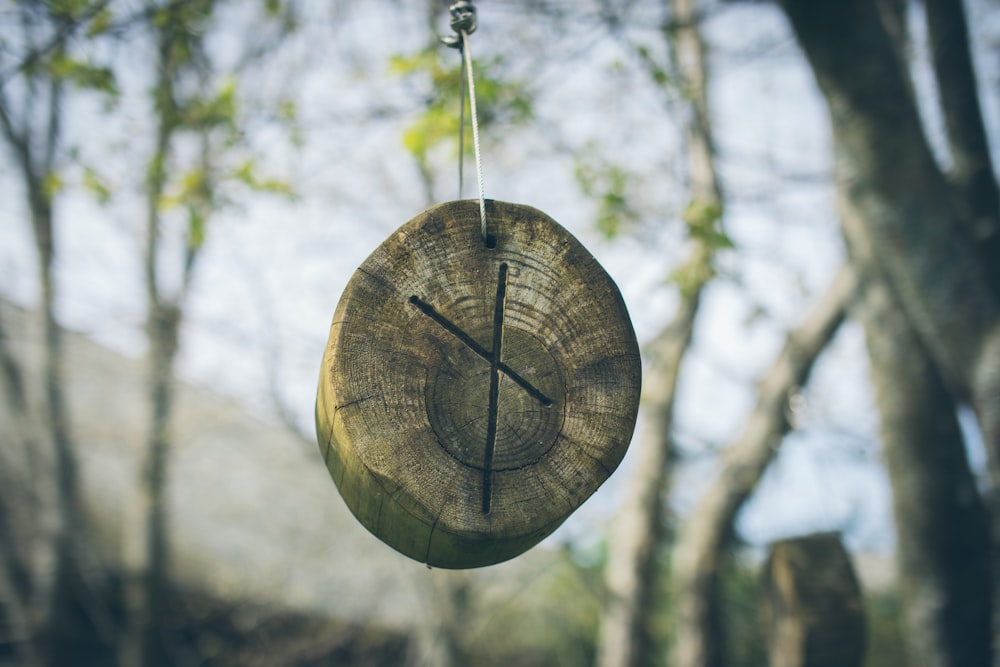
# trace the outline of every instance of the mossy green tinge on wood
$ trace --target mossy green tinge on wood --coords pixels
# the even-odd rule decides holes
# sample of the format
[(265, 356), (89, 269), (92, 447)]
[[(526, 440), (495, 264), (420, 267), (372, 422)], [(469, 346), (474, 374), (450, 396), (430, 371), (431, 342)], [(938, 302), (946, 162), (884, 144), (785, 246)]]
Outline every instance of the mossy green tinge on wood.
[(409, 557), (439, 568), (468, 568), (494, 564), (521, 554), (551, 533), (609, 477), (623, 458), (635, 427), (641, 378), (639, 350), (627, 311), (615, 283), (576, 238), (545, 214), (527, 206), (487, 200), (488, 237), (481, 235), (479, 201), (469, 200), (438, 205), (414, 217), (385, 241), (354, 273), (336, 309), (320, 374), (316, 414), (319, 449), (342, 496), (359, 521), (380, 539)]

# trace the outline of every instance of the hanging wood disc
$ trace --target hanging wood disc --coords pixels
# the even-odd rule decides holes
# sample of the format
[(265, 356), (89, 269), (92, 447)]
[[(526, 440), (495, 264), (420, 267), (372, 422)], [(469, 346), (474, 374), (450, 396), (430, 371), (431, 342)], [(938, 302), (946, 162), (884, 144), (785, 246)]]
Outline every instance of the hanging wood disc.
[(641, 374), (639, 353), (632, 325), (618, 289), (606, 272), (572, 235), (544, 213), (524, 205), (486, 201), (490, 235), (482, 239), (478, 200), (443, 203), (419, 214), (390, 236), (360, 267), (350, 281), (335, 312), (320, 375), (316, 412), (319, 448), (341, 495), (360, 522), (380, 539), (407, 556), (440, 568), (478, 567), (507, 560), (527, 550), (558, 527), (617, 467), (629, 445), (637, 414)]

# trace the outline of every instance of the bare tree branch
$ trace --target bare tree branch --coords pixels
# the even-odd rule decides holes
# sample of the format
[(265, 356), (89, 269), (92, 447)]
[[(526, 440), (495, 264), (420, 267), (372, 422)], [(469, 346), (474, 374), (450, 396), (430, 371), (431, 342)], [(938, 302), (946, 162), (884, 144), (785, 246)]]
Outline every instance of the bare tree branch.
[[(643, 395), (646, 424), (636, 446), (639, 459), (634, 477), (611, 537), (607, 573), (608, 599), (601, 626), (597, 663), (602, 667), (628, 667), (650, 663), (655, 649), (647, 626), (655, 601), (659, 569), (658, 554), (665, 540), (664, 503), (674, 449), (672, 430), (676, 392), (681, 366), (691, 341), (702, 293), (714, 274), (712, 265), (716, 247), (695, 233), (695, 224), (717, 225), (722, 213), (722, 200), (715, 164), (707, 90), (706, 46), (700, 34), (694, 0), (670, 0), (664, 4), (675, 27), (666, 33), (691, 109), (687, 132), (692, 210), (705, 212), (701, 220), (689, 220), (692, 229), (691, 256), (682, 271), (681, 301), (671, 322), (650, 346), (652, 364), (646, 378)], [(655, 82), (658, 74), (654, 66), (650, 73)]]
[(73, 20), (63, 19), (56, 22), (56, 27), (51, 36), (42, 44), (34, 45), (23, 55), (19, 61), (0, 73), (0, 86), (23, 72), (54, 51), (62, 48), (78, 29), (96, 17), (111, 4), (111, 0), (98, 0), (91, 5), (78, 17)]
[(718, 580), (735, 517), (753, 490), (776, 453), (783, 436), (790, 428), (788, 420), (788, 401), (791, 394), (806, 383), (815, 360), (832, 339), (844, 318), (845, 310), (855, 291), (856, 279), (853, 270), (845, 266), (838, 273), (827, 290), (800, 326), (789, 334), (783, 349), (760, 383), (756, 406), (747, 419), (741, 433), (724, 454), (722, 471), (718, 479), (704, 495), (692, 515), (681, 528), (675, 552), (674, 569), (675, 618), (672, 663), (675, 667), (712, 667), (720, 664), (721, 657), (715, 647), (705, 645), (703, 640), (709, 636), (698, 629), (718, 618)]
[(608, 597), (601, 626), (598, 664), (602, 667), (627, 667), (641, 664), (654, 650), (647, 627), (657, 590), (655, 584), (659, 562), (657, 556), (665, 536), (664, 502), (673, 454), (672, 426), (677, 383), (683, 358), (689, 346), (701, 293), (699, 289), (684, 295), (672, 321), (649, 347), (653, 360), (644, 384), (643, 403), (646, 419), (639, 441), (635, 444), (636, 454), (635, 472), (611, 534), (606, 578)]
[(963, 0), (924, 0), (936, 80), (953, 163), (950, 178), (957, 191), (959, 211), (981, 247), (981, 256), (996, 294), (1000, 295), (1000, 227), (1000, 197), (979, 98), (978, 89), (971, 53), (971, 47)]

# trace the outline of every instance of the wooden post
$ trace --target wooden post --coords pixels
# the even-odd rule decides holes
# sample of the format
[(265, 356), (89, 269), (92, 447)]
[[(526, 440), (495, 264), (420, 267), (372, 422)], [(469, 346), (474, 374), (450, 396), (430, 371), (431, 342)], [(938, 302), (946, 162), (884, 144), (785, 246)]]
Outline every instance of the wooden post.
[(770, 667), (860, 667), (866, 646), (866, 630), (860, 585), (839, 533), (822, 533), (772, 543), (764, 574)]

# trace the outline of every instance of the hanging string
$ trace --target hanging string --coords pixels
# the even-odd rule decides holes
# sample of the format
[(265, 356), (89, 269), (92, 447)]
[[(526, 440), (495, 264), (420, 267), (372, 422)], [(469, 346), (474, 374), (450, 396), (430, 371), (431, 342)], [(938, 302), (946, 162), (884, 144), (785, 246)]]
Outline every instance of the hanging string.
[(465, 75), (466, 65), (466, 48), (459, 44), (462, 60), (460, 76), (460, 115), (458, 149), (458, 200), (463, 199), (464, 189), (464, 167), (465, 141), (464, 137), (465, 131), (465, 101), (467, 84)]
[(462, 64), (465, 74), (460, 87), (459, 163), (459, 199), (463, 197), (464, 181), (464, 155), (465, 91), (467, 85), (469, 92), (469, 102), (477, 176), (479, 188), (479, 199), (481, 234), (485, 243), (490, 244), (487, 228), (485, 205), (485, 193), (479, 135), (478, 119), (472, 58), (469, 43), (468, 36), (476, 30), (476, 11), (471, 2), (465, 0), (452, 4), (449, 10), (452, 17), (451, 27), (459, 36), (442, 38), (442, 42), (453, 48), (461, 50)]

